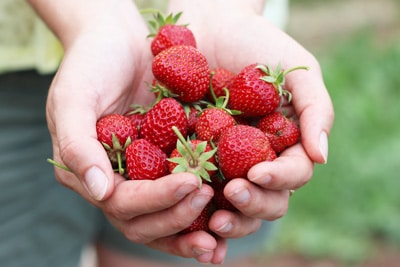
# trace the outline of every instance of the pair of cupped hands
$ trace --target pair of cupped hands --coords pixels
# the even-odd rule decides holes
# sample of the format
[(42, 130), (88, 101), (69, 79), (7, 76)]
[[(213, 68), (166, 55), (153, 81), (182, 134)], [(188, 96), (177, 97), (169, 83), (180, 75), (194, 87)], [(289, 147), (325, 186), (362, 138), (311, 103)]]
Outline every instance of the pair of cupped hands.
[(199, 181), (194, 175), (187, 173), (172, 174), (156, 180), (127, 180), (113, 171), (103, 146), (97, 139), (95, 126), (97, 119), (108, 113), (124, 113), (131, 103), (148, 104), (154, 99), (145, 82), (152, 81), (151, 66), (152, 58), (146, 23), (133, 5), (120, 5), (65, 35), (58, 34), (65, 48), (64, 58), (49, 91), (46, 111), (54, 152), (54, 159), (70, 168), (72, 173), (55, 168), (57, 180), (63, 185), (75, 191), (88, 201), (101, 209), (114, 226), (130, 240), (177, 256), (194, 258), (201, 262), (221, 263), (225, 258), (227, 250), (226, 240), (230, 238), (240, 238), (255, 232), (259, 229), (262, 220), (274, 220), (286, 214), (289, 203), (289, 191), (303, 186), (312, 176), (315, 163), (326, 163), (328, 152), (328, 137), (333, 121), (333, 110), (330, 98), (323, 81), (319, 64), (316, 58), (294, 40), (251, 9), (225, 10), (222, 14), (197, 7), (190, 8), (190, 3), (175, 7), (174, 13), (182, 11), (181, 23), (188, 22), (196, 37), (198, 49), (205, 55), (211, 67), (224, 67), (238, 73), (243, 67), (252, 63), (267, 63), (272, 66), (280, 64), (285, 68), (303, 65), (310, 67), (308, 71), (300, 70), (288, 74), (286, 78), (286, 89), (292, 93), (293, 99), (286, 111), (297, 115), (302, 133), (301, 142), (286, 150), (274, 162), (262, 162), (251, 168), (247, 178), (235, 179), (229, 182), (224, 191), (225, 195), (241, 212), (236, 213), (220, 210), (213, 214), (209, 224), (211, 230), (218, 234), (219, 238), (204, 232), (196, 232), (184, 235), (176, 235), (194, 220), (213, 196), (213, 190), (206, 183), (199, 189)]

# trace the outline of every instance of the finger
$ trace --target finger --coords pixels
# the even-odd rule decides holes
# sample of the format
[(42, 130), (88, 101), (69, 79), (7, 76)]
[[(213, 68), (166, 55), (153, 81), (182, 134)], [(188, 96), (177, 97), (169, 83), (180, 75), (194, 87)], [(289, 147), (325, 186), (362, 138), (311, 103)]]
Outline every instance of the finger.
[(175, 255), (186, 258), (194, 258), (201, 263), (206, 263), (221, 264), (225, 257), (227, 249), (226, 242), (225, 240), (219, 238), (215, 238), (211, 235), (203, 231), (195, 232), (183, 235), (175, 235), (168, 237), (155, 240), (149, 243), (148, 246), (156, 249), (160, 250), (169, 254)]
[[(61, 77), (57, 76), (53, 83), (47, 106), (47, 115), (49, 123), (49, 127), (55, 144), (58, 148), (56, 158), (60, 157), (60, 159), (77, 177), (90, 196), (96, 200), (102, 200), (108, 197), (113, 189), (114, 179), (113, 171), (105, 150), (97, 139), (97, 136), (95, 128), (97, 117), (93, 111), (96, 110), (95, 97), (89, 90), (83, 90), (79, 93), (79, 97), (75, 97), (74, 90), (69, 90), (69, 84)], [(76, 187), (76, 184), (70, 184), (69, 181), (61, 177), (62, 183), (67, 184), (71, 187)], [(59, 103), (57, 99), (62, 99), (64, 103)], [(67, 103), (74, 103), (70, 105)]]
[(253, 166), (248, 173), (248, 179), (254, 183), (264, 188), (272, 190), (289, 190), (299, 188), (308, 182), (311, 178), (313, 173), (314, 165), (312, 161), (306, 153), (301, 143), (299, 143), (285, 150), (278, 158), (271, 162), (262, 162)]
[(293, 105), (300, 119), (300, 127), (302, 135), (302, 142), (310, 158), (317, 163), (326, 163), (328, 158), (328, 138), (334, 119), (334, 112), (332, 103), (330, 97), (323, 81), (319, 65), (315, 60), (308, 60), (310, 63), (310, 70), (306, 72), (303, 71), (299, 72), (296, 71), (287, 75), (286, 85), (293, 95)]
[(240, 238), (246, 236), (255, 232), (260, 228), (261, 224), (261, 220), (259, 219), (251, 218), (242, 214), (239, 212), (236, 213), (225, 210), (217, 210), (212, 216), (210, 220), (210, 230), (214, 232), (219, 236), (225, 238)]
[[(114, 224), (128, 239), (138, 243), (147, 243), (155, 239), (175, 234), (186, 228), (199, 216), (201, 212), (213, 196), (213, 191), (211, 187), (205, 185), (200, 189), (196, 190), (187, 196), (181, 201), (174, 205), (158, 212), (148, 213), (133, 218), (129, 220), (122, 220), (108, 214), (107, 215)], [(138, 200), (134, 202), (147, 202)], [(153, 200), (149, 199), (150, 203)]]
[(288, 208), (289, 192), (288, 190), (278, 191), (270, 190), (266, 190), (254, 184), (246, 179), (234, 179), (225, 186), (224, 193), (226, 197), (240, 212), (249, 217), (262, 219), (270, 221), (280, 218), (286, 214)]

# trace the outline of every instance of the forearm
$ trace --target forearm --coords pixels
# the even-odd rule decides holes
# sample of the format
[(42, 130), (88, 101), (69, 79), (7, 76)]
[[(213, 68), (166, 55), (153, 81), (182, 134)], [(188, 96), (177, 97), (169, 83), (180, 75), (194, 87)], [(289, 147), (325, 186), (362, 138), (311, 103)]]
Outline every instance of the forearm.
[(135, 28), (134, 23), (140, 20), (141, 18), (132, 0), (121, 0), (117, 1), (107, 0), (87, 0), (83, 1), (77, 0), (27, 0), (48, 26), (57, 36), (66, 47), (69, 44), (78, 36), (86, 31), (90, 31), (97, 26), (102, 25), (106, 26), (112, 24), (117, 24), (123, 27), (128, 27)]

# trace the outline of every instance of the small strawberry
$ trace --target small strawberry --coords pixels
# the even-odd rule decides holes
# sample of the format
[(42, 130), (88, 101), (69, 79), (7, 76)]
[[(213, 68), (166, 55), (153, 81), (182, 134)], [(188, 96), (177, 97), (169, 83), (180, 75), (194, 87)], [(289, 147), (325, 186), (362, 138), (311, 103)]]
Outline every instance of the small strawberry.
[(168, 168), (167, 155), (160, 149), (146, 140), (144, 139), (139, 139), (134, 141), (127, 147), (126, 152), (126, 164), (128, 177), (133, 180), (139, 180), (148, 179), (153, 180), (159, 178), (168, 174)]
[(181, 12), (175, 15), (171, 14), (166, 17), (164, 17), (161, 13), (157, 12), (154, 16), (154, 20), (148, 22), (154, 32), (148, 35), (148, 37), (154, 37), (151, 43), (151, 50), (153, 55), (155, 56), (162, 51), (172, 46), (181, 45), (186, 45), (196, 47), (196, 41), (193, 32), (188, 28), (184, 25), (176, 25), (182, 13)]
[(183, 135), (187, 134), (188, 120), (181, 104), (176, 99), (170, 98), (163, 98), (147, 112), (142, 122), (140, 133), (140, 137), (146, 139), (161, 149), (168, 154), (174, 149), (178, 138), (172, 129), (172, 126), (176, 126)]
[(260, 130), (253, 126), (239, 125), (235, 125), (224, 130), (221, 134), (218, 145), (217, 155), (220, 169), (226, 179), (241, 178), (245, 178), (249, 169), (254, 165), (267, 159), (273, 151), (265, 134)]
[(131, 141), (138, 139), (138, 131), (136, 127), (129, 118), (120, 114), (111, 114), (100, 118), (96, 123), (97, 138), (102, 144), (106, 150), (109, 158), (112, 164), (117, 166), (118, 171), (121, 175), (125, 173), (124, 172), (123, 162), (125, 159), (125, 148), (129, 145)]
[(196, 102), (202, 99), (206, 93), (209, 87), (209, 68), (208, 63), (204, 55), (198, 50), (191, 46), (181, 45), (179, 46), (173, 46), (164, 50), (154, 57), (152, 64), (152, 71), (155, 78), (165, 86), (183, 102), (188, 103)]
[(215, 156), (216, 148), (214, 150), (206, 141), (198, 140), (185, 140), (185, 139), (175, 126), (172, 128), (178, 137), (177, 146), (172, 152), (169, 159), (169, 168), (171, 173), (188, 172), (196, 175), (199, 179), (201, 185), (202, 180), (210, 181), (210, 177), (214, 174), (217, 169)]
[(264, 116), (274, 111), (279, 107), (282, 97), (288, 97), (288, 101), (291, 102), (291, 94), (283, 88), (285, 81), (285, 77), (288, 73), (298, 69), (308, 69), (307, 67), (301, 66), (284, 71), (281, 68), (279, 64), (275, 71), (266, 65), (258, 64), (251, 64), (242, 69), (235, 79), (230, 88), (230, 95), (231, 95), (229, 104), (230, 108), (241, 111), (243, 116), (251, 117)]
[(227, 109), (226, 107), (228, 103), (229, 99), (229, 90), (225, 88), (222, 90), (226, 93), (223, 96), (217, 97), (214, 93), (212, 84), (210, 87), (210, 93), (216, 105), (209, 104), (207, 108), (202, 111), (198, 117), (195, 127), (197, 136), (199, 139), (208, 141), (217, 142), (222, 131), (226, 128), (232, 126), (236, 124), (236, 122), (233, 115), (240, 114), (236, 111)]
[(144, 116), (147, 111), (147, 109), (141, 105), (133, 104), (129, 106), (131, 107), (130, 108), (124, 115), (129, 118), (139, 131), (142, 122), (144, 118)]
[[(227, 88), (229, 91), (229, 88), (232, 84), (236, 74), (222, 67), (214, 69), (211, 72), (212, 77), (211, 81), (212, 89), (213, 90), (216, 97), (224, 96), (225, 94), (224, 88)], [(212, 101), (213, 99), (213, 95), (212, 97), (210, 90), (206, 95), (209, 100)]]
[(211, 216), (214, 211), (213, 203), (210, 201), (202, 211), (198, 217), (191, 223), (191, 225), (181, 231), (180, 234), (185, 234), (194, 232), (198, 231), (202, 231), (209, 232), (209, 221)]
[(274, 112), (264, 117), (258, 122), (257, 127), (258, 128), (265, 133), (269, 140), (272, 147), (277, 154), (281, 152), (288, 147), (295, 144), (299, 139), (300, 135), (300, 131), (295, 122), (286, 117), (285, 115), (280, 112)]

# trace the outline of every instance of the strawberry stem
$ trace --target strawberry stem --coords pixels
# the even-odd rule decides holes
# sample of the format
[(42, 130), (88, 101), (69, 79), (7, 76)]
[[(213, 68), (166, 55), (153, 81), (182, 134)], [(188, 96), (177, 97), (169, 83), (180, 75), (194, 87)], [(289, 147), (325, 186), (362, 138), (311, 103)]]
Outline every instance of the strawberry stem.
[(68, 168), (68, 167), (57, 162), (52, 159), (48, 158), (47, 161), (48, 162), (57, 167), (69, 172), (72, 172), (71, 169)]
[(311, 68), (307, 66), (297, 66), (295, 67), (294, 67), (284, 71), (283, 74), (283, 76), (285, 76), (289, 73), (296, 70), (301, 70), (299, 69), (307, 70), (307, 71)]
[(177, 136), (179, 140), (185, 148), (186, 150), (189, 154), (192, 160), (192, 162), (196, 162), (196, 156), (195, 156), (193, 151), (189, 146), (187, 142), (184, 137), (176, 126), (172, 126), (172, 130), (174, 131)]

